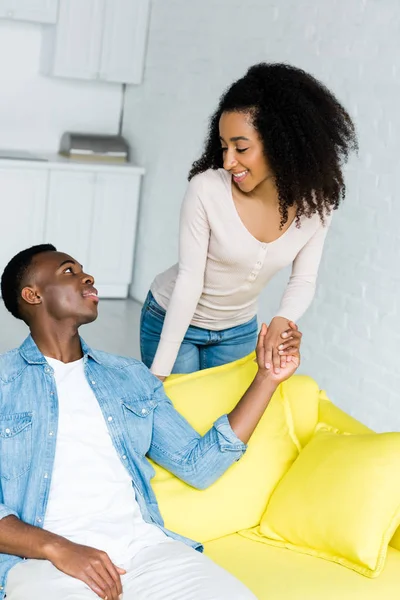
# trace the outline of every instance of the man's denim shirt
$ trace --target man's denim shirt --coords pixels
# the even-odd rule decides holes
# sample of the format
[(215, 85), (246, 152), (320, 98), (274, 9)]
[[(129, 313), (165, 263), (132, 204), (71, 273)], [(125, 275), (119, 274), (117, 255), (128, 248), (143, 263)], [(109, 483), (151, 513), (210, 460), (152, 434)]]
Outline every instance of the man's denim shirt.
[[(226, 415), (222, 416), (202, 438), (175, 409), (165, 393), (161, 383), (140, 361), (91, 350), (82, 339), (85, 375), (99, 403), (117, 454), (131, 476), (138, 503), (146, 521), (157, 525), (170, 536), (201, 550), (201, 545), (166, 530), (150, 483), (154, 471), (146, 455), (192, 486), (202, 489), (213, 483), (228, 467), (242, 456), (247, 447), (233, 433)], [(39, 527), (43, 526), (51, 481), (57, 436), (58, 408), (57, 392), (53, 372), (30, 335), (19, 348), (0, 356), (0, 519), (13, 514), (26, 523)], [(0, 554), (0, 600), (4, 598), (6, 578), (9, 569), (22, 560), (15, 556)]]

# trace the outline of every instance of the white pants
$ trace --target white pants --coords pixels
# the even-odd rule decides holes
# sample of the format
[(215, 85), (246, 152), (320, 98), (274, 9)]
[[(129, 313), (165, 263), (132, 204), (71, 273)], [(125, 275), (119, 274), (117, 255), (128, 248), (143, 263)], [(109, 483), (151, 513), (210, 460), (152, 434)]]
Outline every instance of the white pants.
[[(143, 549), (127, 564), (122, 567), (128, 571), (122, 576), (123, 600), (255, 600), (256, 598), (242, 583), (206, 556), (179, 542), (163, 543)], [(6, 588), (6, 600), (98, 600), (98, 596), (82, 582), (59, 571), (49, 561), (28, 559), (12, 568), (9, 573)]]

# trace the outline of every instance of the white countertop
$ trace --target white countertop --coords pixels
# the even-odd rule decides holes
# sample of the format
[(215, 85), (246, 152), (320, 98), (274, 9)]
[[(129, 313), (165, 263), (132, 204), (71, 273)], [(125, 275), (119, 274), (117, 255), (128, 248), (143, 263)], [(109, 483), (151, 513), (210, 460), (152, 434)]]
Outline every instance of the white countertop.
[(95, 172), (113, 172), (120, 173), (124, 171), (130, 174), (134, 174), (142, 175), (146, 172), (144, 168), (128, 163), (111, 162), (103, 161), (70, 159), (62, 156), (56, 153), (51, 153), (37, 152), (30, 150), (26, 153), (33, 156), (31, 161), (29, 158), (14, 159), (16, 158), (4, 158), (0, 157), (0, 167), (25, 168), (41, 170), (53, 169), (62, 170), (88, 171)]

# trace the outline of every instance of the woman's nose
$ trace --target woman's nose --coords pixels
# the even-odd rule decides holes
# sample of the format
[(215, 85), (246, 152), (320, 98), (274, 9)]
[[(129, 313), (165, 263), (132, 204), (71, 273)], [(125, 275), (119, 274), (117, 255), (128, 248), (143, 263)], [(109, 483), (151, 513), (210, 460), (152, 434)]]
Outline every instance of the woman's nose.
[(230, 170), (236, 166), (237, 162), (234, 151), (229, 151), (228, 149), (225, 153), (223, 162), (223, 166), (225, 170)]

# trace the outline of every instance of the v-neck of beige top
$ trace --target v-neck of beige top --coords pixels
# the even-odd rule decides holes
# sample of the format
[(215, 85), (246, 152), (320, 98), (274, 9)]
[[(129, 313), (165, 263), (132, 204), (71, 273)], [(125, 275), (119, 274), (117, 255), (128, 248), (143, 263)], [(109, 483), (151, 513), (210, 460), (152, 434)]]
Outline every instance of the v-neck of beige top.
[(268, 247), (278, 242), (288, 234), (292, 228), (296, 226), (296, 217), (294, 217), (288, 228), (278, 237), (276, 239), (269, 242), (260, 240), (253, 235), (246, 226), (243, 221), (237, 209), (235, 201), (233, 197), (233, 193), (232, 186), (233, 186), (231, 174), (225, 170), (223, 172), (226, 179), (226, 183), (228, 190), (228, 194), (232, 209), (234, 212), (236, 218), (242, 227), (252, 239), (258, 243)]

